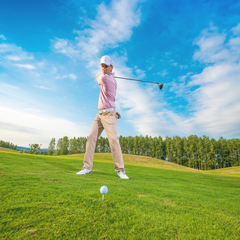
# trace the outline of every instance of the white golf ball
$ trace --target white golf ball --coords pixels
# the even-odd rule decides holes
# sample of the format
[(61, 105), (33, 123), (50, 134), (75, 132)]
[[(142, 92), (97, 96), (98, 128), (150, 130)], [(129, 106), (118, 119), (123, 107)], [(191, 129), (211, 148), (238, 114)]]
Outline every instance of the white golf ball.
[(106, 186), (102, 186), (100, 189), (100, 193), (102, 194), (106, 194), (108, 192), (108, 188)]

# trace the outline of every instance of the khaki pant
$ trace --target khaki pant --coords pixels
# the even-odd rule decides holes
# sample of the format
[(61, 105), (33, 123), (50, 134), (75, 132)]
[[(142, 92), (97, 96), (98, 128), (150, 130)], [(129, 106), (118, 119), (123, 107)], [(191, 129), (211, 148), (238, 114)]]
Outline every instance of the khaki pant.
[(93, 164), (93, 160), (96, 144), (98, 138), (101, 134), (104, 129), (105, 129), (107, 135), (111, 150), (113, 159), (115, 166), (115, 171), (124, 170), (124, 163), (118, 137), (117, 134), (117, 118), (116, 111), (112, 111), (110, 112), (103, 113), (99, 114), (98, 112), (97, 116), (93, 122), (90, 134), (89, 135), (86, 145), (86, 151), (83, 162), (84, 163), (84, 167), (88, 169), (92, 169)]

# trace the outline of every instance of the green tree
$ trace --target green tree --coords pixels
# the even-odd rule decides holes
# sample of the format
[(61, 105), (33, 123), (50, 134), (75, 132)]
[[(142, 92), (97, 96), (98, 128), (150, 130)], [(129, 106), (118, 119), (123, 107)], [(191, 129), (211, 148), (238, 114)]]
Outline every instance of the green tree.
[(38, 144), (34, 143), (36, 144), (29, 144), (30, 148), (30, 153), (33, 154), (37, 154), (37, 151), (41, 150), (40, 149), (42, 144)]
[(173, 145), (174, 149), (175, 161), (177, 164), (183, 164), (183, 140), (180, 138), (182, 137), (176, 136), (174, 137), (173, 138)]
[(74, 137), (74, 138), (69, 140), (69, 153), (72, 154), (77, 154), (78, 152), (78, 143), (76, 137)]
[(145, 151), (144, 156), (149, 156), (150, 154), (149, 142), (149, 138), (148, 135), (146, 135), (144, 141), (145, 145), (144, 143), (145, 146), (143, 147), (145, 148), (144, 151), (144, 153)]
[(67, 136), (64, 136), (62, 140), (61, 153), (61, 155), (67, 155), (69, 152), (69, 140)]
[(198, 153), (197, 157), (198, 159), (198, 169), (204, 170), (203, 169), (203, 141), (201, 137), (198, 139), (197, 145)]
[(100, 151), (101, 153), (105, 153), (106, 152), (105, 149), (105, 138), (101, 136), (100, 135), (99, 141), (99, 145)]
[(165, 140), (166, 144), (166, 153), (168, 161), (171, 162), (173, 161), (173, 150), (174, 152), (172, 142), (172, 138), (167, 136)]
[(0, 140), (0, 147), (8, 148), (12, 149), (17, 150), (17, 145), (14, 145), (13, 143), (2, 141), (4, 140)]
[(208, 136), (204, 135), (203, 136), (202, 140), (203, 138), (203, 169), (205, 170), (209, 169), (209, 164), (210, 164), (209, 160), (209, 156), (208, 154), (210, 150), (210, 141)]
[(191, 135), (188, 137), (189, 145), (189, 150), (191, 162), (191, 166), (192, 168), (196, 168), (196, 169), (198, 168), (198, 164), (197, 147), (198, 138), (197, 135)]
[(191, 164), (190, 163), (189, 148), (188, 145), (188, 141), (186, 137), (183, 137), (182, 142), (183, 140), (183, 159), (182, 161), (184, 166), (188, 166), (188, 168)]
[(227, 142), (227, 147), (229, 151), (229, 167), (235, 166), (239, 166), (235, 163), (237, 163), (237, 154), (236, 139), (228, 139)]
[(127, 142), (126, 137), (123, 137), (122, 134), (119, 138), (119, 140), (121, 148), (123, 154), (127, 154)]
[(127, 139), (128, 144), (128, 148), (129, 154), (134, 154), (134, 140), (132, 136), (129, 136)]
[[(130, 136), (126, 137), (120, 136), (119, 140), (123, 154), (133, 154), (146, 156), (150, 156), (154, 158), (163, 159), (179, 164), (193, 168), (205, 170), (219, 168), (234, 166), (240, 166), (240, 139), (231, 139), (227, 140), (220, 137), (217, 142), (213, 137), (210, 141), (209, 136), (203, 135), (201, 138), (196, 135), (192, 135), (182, 138), (178, 136), (170, 137), (167, 136), (164, 141), (161, 136), (152, 138), (151, 136), (146, 135), (145, 137), (141, 136), (136, 136), (134, 137)], [(57, 154), (80, 153), (85, 153), (87, 138), (85, 137), (79, 137), (68, 140), (68, 137), (59, 138), (57, 145)], [(111, 152), (108, 139), (100, 136), (100, 137), (97, 141), (95, 152)], [(0, 145), (1, 146), (12, 148), (17, 147), (9, 142), (5, 142), (1, 140)], [(55, 139), (53, 138), (49, 145), (49, 149), (48, 153), (51, 154), (55, 146)], [(30, 153), (36, 152), (43, 154), (47, 153), (43, 151), (34, 151), (34, 146), (33, 144)]]
[(219, 168), (226, 168), (224, 167), (228, 166), (229, 156), (229, 152), (227, 147), (227, 143), (226, 139), (225, 139), (222, 137), (220, 137), (217, 142), (218, 144), (219, 153), (218, 162)]
[(77, 140), (77, 153), (85, 153), (86, 147), (87, 138), (85, 137), (78, 137)]
[(62, 138), (59, 138), (57, 144), (57, 152), (56, 153), (57, 155), (61, 155), (62, 142)]
[(145, 138), (142, 136), (141, 135), (139, 141), (140, 155), (143, 155), (144, 156), (146, 152), (145, 149)]
[(137, 136), (135, 136), (134, 139), (134, 154), (139, 155), (140, 153), (140, 138)]
[(236, 139), (236, 166), (240, 166), (240, 139)]
[(52, 138), (52, 139), (49, 144), (48, 149), (48, 153), (49, 155), (53, 155), (53, 154), (55, 150), (55, 138)]
[(111, 151), (110, 145), (108, 139), (109, 138), (105, 138), (105, 147), (106, 153), (110, 153)]
[(157, 154), (157, 138), (155, 137), (156, 138), (149, 137), (149, 151), (150, 149), (149, 154), (149, 156), (153, 157), (151, 158), (156, 158)]
[(161, 136), (159, 136), (156, 140), (156, 158), (160, 159), (164, 159), (163, 154), (163, 140)]
[(216, 150), (215, 152), (216, 145), (216, 141), (215, 139), (211, 139), (210, 142), (208, 156), (209, 154), (209, 168), (212, 169), (216, 169)]

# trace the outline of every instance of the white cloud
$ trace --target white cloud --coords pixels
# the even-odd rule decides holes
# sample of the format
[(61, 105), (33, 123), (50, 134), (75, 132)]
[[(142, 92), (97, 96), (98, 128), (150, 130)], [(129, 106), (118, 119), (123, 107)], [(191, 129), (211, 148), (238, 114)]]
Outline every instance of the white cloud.
[[(122, 112), (123, 119), (130, 123), (134, 129), (138, 134), (144, 135), (157, 136), (162, 135), (160, 136), (172, 135), (176, 134), (177, 130), (179, 124), (177, 120), (181, 118), (175, 114), (170, 110), (167, 109), (167, 104), (165, 100), (164, 92), (158, 89), (157, 85), (147, 84), (142, 89), (142, 84), (134, 82), (117, 79), (118, 85), (117, 100), (116, 102), (118, 111)], [(125, 66), (124, 67), (125, 58), (123, 57), (118, 59), (119, 60), (116, 65), (116, 75), (118, 76), (127, 77), (132, 76), (132, 70)], [(171, 121), (171, 124), (168, 123)], [(180, 121), (183, 122), (184, 120)]]
[(0, 73), (0, 77), (3, 77), (4, 78), (8, 76), (8, 74), (4, 73)]
[[(5, 43), (0, 45), (0, 68), (8, 73), (0, 73), (0, 104), (0, 134), (1, 140), (10, 141), (18, 145), (27, 147), (30, 143), (41, 143), (43, 147), (47, 147), (52, 137), (59, 138), (65, 136), (71, 137), (78, 136), (86, 136), (90, 129), (81, 123), (69, 121), (65, 117), (68, 110), (68, 105), (66, 111), (62, 110), (58, 100), (58, 92), (48, 95), (43, 94), (43, 90), (54, 89), (55, 84), (59, 84), (53, 79), (57, 74), (57, 68), (51, 62), (43, 60), (35, 59), (33, 54), (29, 53), (22, 48), (12, 44)], [(75, 74), (71, 73), (66, 76), (73, 82), (78, 78)], [(54, 114), (63, 114), (63, 117), (54, 117)], [(64, 72), (65, 66), (58, 66)], [(51, 112), (47, 115), (45, 112)], [(70, 118), (69, 114), (66, 115)]]
[(89, 129), (85, 125), (81, 123), (77, 124), (67, 120), (46, 115), (37, 115), (36, 110), (33, 114), (26, 112), (8, 108), (0, 107), (1, 116), (0, 123), (0, 133), (1, 139), (6, 141), (10, 141), (19, 146), (27, 146), (32, 143), (37, 143), (42, 144), (42, 148), (48, 147), (48, 144), (53, 137), (58, 139), (64, 136), (69, 136), (67, 137), (72, 138), (75, 136), (87, 136)]
[(33, 65), (29, 64), (16, 64), (14, 65), (20, 68), (23, 68), (31, 70), (31, 69), (35, 69), (35, 67)]
[(69, 76), (72, 80), (76, 80), (77, 78), (78, 77), (74, 74), (69, 74)]
[(175, 67), (179, 64), (173, 61), (175, 60), (171, 60), (172, 63), (170, 64), (173, 65)]
[(6, 40), (6, 39), (4, 35), (0, 35), (0, 39), (5, 40)]
[(240, 35), (240, 22), (236, 27), (232, 28), (231, 31), (236, 35)]
[(63, 75), (61, 76), (59, 75), (54, 78), (58, 79), (62, 79), (69, 78), (73, 80), (76, 80), (77, 78), (78, 77), (74, 74), (69, 74), (67, 75)]
[(14, 55), (9, 55), (5, 57), (7, 60), (14, 61), (19, 61), (22, 59), (18, 56)]
[(189, 67), (186, 65), (180, 65), (180, 68), (183, 69), (187, 69)]
[(146, 75), (145, 71), (141, 70), (143, 69), (138, 69), (136, 65), (135, 67), (135, 71), (136, 73), (138, 78), (142, 79), (146, 77)]
[(169, 90), (176, 94), (176, 99), (187, 100), (188, 102), (189, 117), (182, 117), (170, 111), (166, 112), (163, 108), (164, 118), (167, 122), (166, 126), (169, 126), (175, 133), (179, 129), (179, 135), (193, 134), (197, 134), (201, 135), (205, 134), (217, 138), (221, 136), (226, 137), (239, 137), (240, 133), (240, 97), (239, 93), (240, 85), (240, 41), (238, 36), (231, 36), (230, 32), (219, 33), (216, 27), (211, 26), (209, 29), (205, 29), (194, 43), (200, 47), (194, 54), (193, 59), (207, 65), (200, 74), (189, 73), (180, 77), (177, 82), (172, 82)]
[(168, 73), (167, 69), (165, 69), (160, 72), (155, 73), (163, 77), (168, 74)]
[(43, 61), (39, 62), (36, 63), (37, 66), (41, 68), (45, 67), (46, 65), (46, 63), (44, 59)]
[(87, 35), (86, 39), (91, 41), (79, 42), (79, 46), (85, 47), (87, 43), (91, 53), (98, 53), (100, 48), (110, 47), (114, 47), (118, 46), (118, 42), (128, 41), (132, 34), (132, 28), (138, 26), (140, 23), (140, 10), (136, 9), (136, 5), (138, 1), (132, 1), (123, 0), (119, 1), (112, 1), (111, 5), (108, 7), (103, 3), (98, 6), (98, 14), (96, 18), (92, 23), (92, 29), (87, 29), (82, 32), (78, 32), (80, 39)]
[(42, 86), (37, 86), (35, 85), (36, 88), (45, 89), (45, 90), (49, 90), (49, 88)]
[(52, 39), (52, 44), (54, 49), (56, 52), (64, 54), (68, 56), (69, 57), (80, 57), (79, 54), (80, 56), (80, 51), (75, 49), (75, 47), (69, 40), (59, 39), (57, 38), (54, 42)]
[(197, 39), (196, 45), (198, 45), (200, 49), (194, 54), (194, 59), (197, 60), (208, 63), (214, 63), (217, 61), (221, 61), (227, 59), (225, 58), (229, 58), (229, 54), (228, 50), (223, 47), (224, 42), (226, 38), (226, 34), (220, 34), (216, 32), (209, 35), (210, 34), (203, 33), (203, 36), (201, 36), (198, 41)]
[[(202, 32), (200, 36), (194, 43), (199, 46), (199, 50), (196, 51), (193, 57), (196, 60), (200, 61), (204, 63), (214, 63), (214, 64), (226, 61), (229, 62), (235, 62), (239, 60), (239, 55), (240, 49), (239, 51), (240, 43), (240, 37), (234, 36), (230, 37), (227, 43), (226, 41), (227, 37), (227, 33), (219, 33), (217, 28), (215, 27), (210, 27), (210, 29), (206, 29)], [(240, 24), (236, 27), (238, 29)]]
[[(124, 117), (126, 117), (128, 122), (132, 125), (136, 132), (142, 135), (158, 136), (159, 135), (165, 136), (174, 134), (174, 132), (171, 128), (167, 120), (170, 116), (175, 114), (171, 111), (166, 110), (166, 103), (164, 100), (164, 96), (162, 92), (156, 91), (149, 87), (149, 88), (145, 87), (145, 89), (140, 88), (139, 84), (130, 82), (130, 83), (121, 82), (117, 85), (119, 86), (117, 101), (120, 106), (124, 111)], [(161, 99), (159, 104), (159, 98)], [(173, 124), (176, 124), (175, 120)], [(173, 121), (173, 119), (170, 120)]]
[(28, 69), (31, 70), (35, 69), (35, 67), (32, 63), (28, 63), (35, 59), (34, 58), (33, 55), (25, 51), (20, 47), (19, 47), (14, 44), (3, 43), (5, 44), (0, 44), (0, 65), (1, 65), (8, 68), (9, 67), (13, 68), (16, 67), (24, 69)]
[(33, 55), (28, 53), (22, 49), (23, 48), (17, 46), (14, 44), (13, 44), (4, 43), (0, 44), (0, 52), (4, 53), (6, 53), (2, 56), (6, 59), (10, 61), (17, 61), (28, 60), (33, 59)]
[[(236, 36), (231, 37), (229, 41), (227, 43), (227, 35), (224, 31), (224, 33), (219, 33), (217, 28), (216, 27), (212, 27), (209, 29), (207, 29), (203, 31), (201, 35), (194, 43), (199, 46), (199, 50), (196, 51), (193, 57), (194, 59), (204, 63), (218, 63), (227, 61), (233, 63), (239, 60), (240, 48), (240, 37), (234, 37)], [(237, 30), (239, 25), (235, 28), (233, 28), (236, 33)]]
[(192, 104), (192, 109), (194, 112), (193, 117), (189, 119), (189, 121), (195, 129), (202, 133), (209, 134), (218, 137), (222, 135), (228, 137), (235, 136), (239, 136), (240, 132), (240, 97), (239, 93), (240, 85), (240, 66), (239, 62), (240, 58), (239, 50), (240, 44), (239, 38), (232, 36), (227, 43), (226, 40), (226, 34), (221, 34), (216, 31), (212, 32), (209, 30), (204, 30), (197, 42), (200, 48), (193, 57), (205, 63), (211, 62), (213, 64), (207, 67), (199, 74), (193, 75), (188, 85), (189, 87), (198, 86), (198, 88), (189, 96), (189, 100)]
[[(0, 81), (0, 102), (5, 104), (3, 105), (5, 105), (10, 102), (9, 99), (11, 99), (11, 103), (13, 101), (14, 97), (18, 96), (19, 89), (20, 88), (14, 85), (5, 83)], [(3, 96), (7, 96), (7, 98), (3, 98)], [(23, 99), (18, 99), (18, 101), (21, 100)], [(5, 102), (6, 101), (8, 102)]]
[(9, 89), (7, 91), (10, 89), (20, 89), (18, 87), (13, 85), (2, 83), (0, 81), (0, 86), (1, 86), (0, 90), (6, 91), (4, 90)]
[(0, 52), (7, 52), (8, 50), (8, 45), (6, 44), (0, 44)]
[[(52, 100), (58, 102), (56, 98), (48, 98), (48, 101), (44, 103), (43, 98), (39, 98), (39, 94), (43, 96), (42, 92), (33, 91), (34, 93), (30, 93), (28, 89), (18, 87), (14, 85), (0, 82), (0, 102), (4, 103), (4, 107), (0, 105), (0, 139), (6, 141), (10, 141), (18, 145), (27, 147), (31, 143), (35, 143), (43, 144), (43, 147), (47, 147), (50, 141), (54, 136), (57, 139), (64, 136), (68, 136), (69, 138), (81, 136), (86, 136), (90, 129), (84, 123), (76, 122), (65, 119), (66, 115), (64, 111), (64, 117), (53, 117), (54, 108), (57, 108), (58, 114), (62, 106), (61, 104), (57, 104), (53, 105)], [(43, 89), (47, 88), (43, 86), (34, 86)], [(66, 117), (70, 117), (68, 113)]]
[(227, 45), (230, 49), (231, 55), (231, 59), (229, 60), (233, 61), (237, 61), (239, 60), (240, 52), (240, 37), (234, 37), (236, 38), (231, 38), (228, 43)]
[(107, 6), (103, 3), (98, 6), (97, 11), (98, 12), (95, 20), (89, 20), (90, 27), (82, 31), (74, 31), (79, 35), (75, 39), (75, 41), (73, 41), (62, 39), (57, 39), (54, 41), (52, 41), (55, 51), (66, 55), (70, 57), (75, 57), (77, 56), (86, 59), (90, 64), (94, 64), (93, 59), (97, 58), (99, 54), (102, 49), (107, 49), (117, 47), (119, 43), (125, 41), (129, 40), (132, 34), (132, 28), (138, 26), (140, 23), (140, 11), (136, 6), (138, 2), (137, 0), (130, 1), (126, 0), (115, 1), (116, 0), (111, 2), (110, 6)]
[(240, 85), (240, 64), (236, 63), (236, 64), (221, 63), (210, 67), (205, 68), (202, 74), (194, 75), (192, 79), (191, 85), (200, 85), (200, 87), (191, 94), (191, 102), (193, 102), (193, 109), (195, 112), (193, 118), (191, 119), (193, 126), (204, 132), (212, 135), (213, 136), (219, 136), (219, 134), (225, 136), (232, 136), (240, 134), (240, 128), (239, 124), (240, 120), (240, 97), (239, 93)]
[(27, 56), (27, 54), (23, 52), (18, 55), (14, 54), (15, 55), (8, 55), (5, 57), (7, 60), (14, 61), (20, 61), (28, 59), (33, 59), (33, 56)]

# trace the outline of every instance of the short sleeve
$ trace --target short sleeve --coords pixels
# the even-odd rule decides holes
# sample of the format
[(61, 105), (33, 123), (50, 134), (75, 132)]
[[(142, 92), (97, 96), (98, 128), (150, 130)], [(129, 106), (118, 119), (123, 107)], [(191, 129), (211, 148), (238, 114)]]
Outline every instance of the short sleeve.
[(106, 84), (104, 80), (104, 74), (101, 73), (101, 74), (97, 76), (97, 80), (99, 85), (105, 85)]

